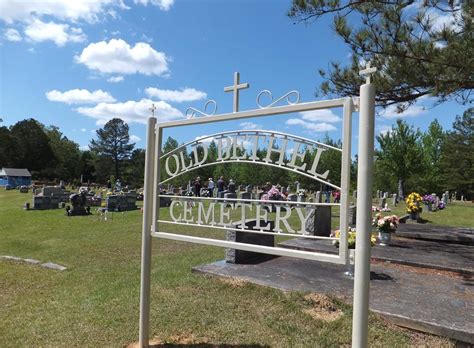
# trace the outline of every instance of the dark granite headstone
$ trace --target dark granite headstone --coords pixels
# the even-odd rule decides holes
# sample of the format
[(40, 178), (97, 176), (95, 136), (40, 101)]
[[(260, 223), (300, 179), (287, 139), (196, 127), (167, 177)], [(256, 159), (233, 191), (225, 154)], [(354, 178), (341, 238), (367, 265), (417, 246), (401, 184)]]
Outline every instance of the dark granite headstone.
[(310, 206), (306, 207), (306, 215), (309, 216), (305, 224), (305, 228), (306, 232), (310, 235), (317, 236), (330, 236), (331, 232), (331, 206)]
[(356, 224), (356, 205), (353, 205), (349, 207), (349, 225), (355, 226)]
[[(241, 232), (229, 230), (226, 233), (226, 240), (235, 242), (260, 245), (273, 247), (275, 238), (272, 234), (266, 234), (246, 232)], [(225, 261), (229, 263), (240, 264), (247, 264), (249, 263), (254, 264), (272, 259), (275, 256), (264, 254), (228, 248), (225, 251)], [(245, 229), (250, 230), (254, 230), (257, 222), (256, 220), (247, 220), (245, 224)], [(270, 231), (273, 231), (274, 227), (274, 221), (267, 221), (270, 225)], [(233, 228), (241, 228), (240, 222), (232, 225)], [(265, 223), (262, 219), (261, 226), (265, 225)]]

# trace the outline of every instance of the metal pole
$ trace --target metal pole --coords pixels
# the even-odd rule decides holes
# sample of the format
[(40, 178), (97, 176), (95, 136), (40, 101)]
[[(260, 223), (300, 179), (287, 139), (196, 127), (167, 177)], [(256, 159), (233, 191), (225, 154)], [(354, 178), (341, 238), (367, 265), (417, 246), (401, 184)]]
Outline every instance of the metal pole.
[(144, 194), (142, 233), (141, 275), (140, 298), (139, 342), (139, 347), (148, 347), (149, 341), (149, 328), (150, 306), (150, 287), (151, 265), (151, 231), (153, 211), (153, 197), (154, 193), (153, 180), (153, 176), (155, 156), (155, 128), (157, 119), (153, 117), (148, 119), (147, 132), (147, 143), (145, 159)]
[(357, 348), (362, 347), (367, 347), (368, 343), (368, 322), (369, 300), (370, 274), (370, 258), (371, 248), (370, 244), (371, 224), (372, 191), (373, 171), (375, 95), (375, 86), (369, 82), (360, 87), (360, 101), (358, 167), (357, 190), (358, 188), (357, 207), (356, 240), (355, 264), (354, 287), (353, 317), (352, 338), (352, 346)]
[(349, 257), (347, 239), (347, 233), (349, 226), (349, 193), (350, 181), (351, 159), (352, 123), (353, 103), (351, 98), (348, 98), (344, 104), (343, 115), (343, 145), (341, 169), (341, 184), (340, 207), (340, 228), (341, 232), (340, 237), (339, 255), (344, 261), (345, 266), (349, 264)]

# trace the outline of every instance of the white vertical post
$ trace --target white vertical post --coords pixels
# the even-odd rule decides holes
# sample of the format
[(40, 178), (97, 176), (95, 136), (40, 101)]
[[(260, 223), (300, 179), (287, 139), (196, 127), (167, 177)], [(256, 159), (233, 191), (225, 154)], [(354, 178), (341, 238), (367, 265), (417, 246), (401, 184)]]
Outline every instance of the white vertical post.
[(373, 168), (374, 140), (375, 89), (374, 85), (370, 83), (370, 76), (365, 84), (360, 87), (360, 102), (359, 135), (357, 193), (357, 212), (355, 266), (354, 285), (353, 319), (352, 332), (352, 346), (358, 348), (368, 346), (368, 322), (369, 300), (370, 274), (370, 260), (371, 248), (370, 244), (371, 224), (371, 219)]
[(148, 119), (147, 132), (147, 142), (145, 158), (144, 193), (142, 233), (141, 275), (140, 298), (139, 342), (139, 347), (148, 347), (149, 341), (149, 328), (150, 306), (150, 287), (151, 265), (151, 231), (153, 212), (153, 198), (155, 189), (153, 185), (153, 176), (155, 157), (155, 128), (157, 119), (153, 117)]
[(349, 262), (349, 257), (347, 239), (347, 233), (349, 225), (349, 192), (350, 182), (351, 160), (351, 142), (353, 103), (351, 98), (347, 98), (344, 104), (343, 111), (343, 140), (342, 149), (341, 172), (341, 185), (340, 208), (340, 232), (341, 230), (339, 245), (339, 255), (344, 261), (347, 266)]

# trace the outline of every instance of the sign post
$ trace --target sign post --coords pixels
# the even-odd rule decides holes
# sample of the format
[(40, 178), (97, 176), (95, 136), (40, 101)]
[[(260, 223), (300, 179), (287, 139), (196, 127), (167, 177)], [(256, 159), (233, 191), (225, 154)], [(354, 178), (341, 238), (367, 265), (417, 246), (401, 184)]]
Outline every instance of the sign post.
[(358, 348), (367, 347), (368, 343), (368, 322), (369, 300), (370, 274), (370, 259), (371, 247), (370, 243), (371, 231), (373, 165), (374, 145), (375, 86), (370, 81), (370, 75), (376, 71), (376, 68), (370, 68), (370, 62), (366, 69), (361, 71), (359, 75), (366, 75), (366, 83), (360, 87), (360, 101), (358, 165), (357, 192), (358, 193), (357, 202), (356, 242), (355, 261), (354, 284), (353, 316), (352, 337), (352, 346)]

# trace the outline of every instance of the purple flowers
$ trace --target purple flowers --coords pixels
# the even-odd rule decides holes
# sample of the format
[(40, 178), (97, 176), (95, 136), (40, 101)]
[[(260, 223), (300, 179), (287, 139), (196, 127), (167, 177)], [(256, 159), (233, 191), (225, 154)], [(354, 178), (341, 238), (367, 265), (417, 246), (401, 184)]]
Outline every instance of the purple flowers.
[(433, 195), (429, 194), (425, 195), (424, 195), (422, 199), (423, 201), (423, 203), (428, 204), (434, 204), (435, 202), (435, 197)]
[(272, 186), (272, 188), (262, 195), (261, 199), (264, 200), (282, 200), (284, 199), (281, 193), (276, 187), (277, 186)]

